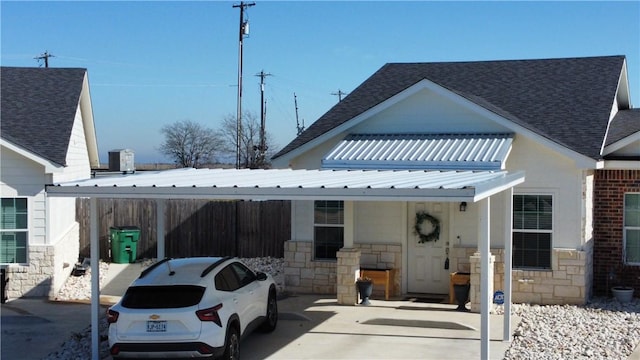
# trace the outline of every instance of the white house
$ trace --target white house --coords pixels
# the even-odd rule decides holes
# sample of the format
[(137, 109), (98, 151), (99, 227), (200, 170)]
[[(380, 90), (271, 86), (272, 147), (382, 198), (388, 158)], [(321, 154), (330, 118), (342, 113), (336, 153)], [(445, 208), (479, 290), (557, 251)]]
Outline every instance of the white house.
[(505, 245), (513, 242), (512, 301), (546, 304), (583, 303), (591, 296), (594, 279), (594, 222), (600, 214), (594, 214), (594, 177), (599, 173), (626, 171), (627, 183), (624, 193), (626, 219), (635, 219), (625, 227), (625, 241), (616, 241), (620, 256), (603, 256), (602, 268), (623, 262), (637, 271), (640, 260), (640, 111), (631, 108), (625, 56), (580, 58), (440, 63), (387, 63), (273, 157), (274, 168), (442, 171), (444, 177), (452, 170), (471, 173), (524, 172), (526, 181), (490, 197), (490, 212), (485, 215), (477, 202), (428, 201), (424, 202), (323, 199), (294, 201), (292, 205), (292, 234), (285, 246), (286, 288), (291, 291), (338, 294), (339, 298), (353, 279), (341, 281), (340, 259), (348, 241), (361, 268), (394, 269), (393, 290), (395, 296), (417, 293), (442, 294), (449, 292), (450, 272), (471, 272), (472, 309), (478, 310), (480, 275), (478, 245), (484, 231), (483, 221), (489, 218), (490, 249), (494, 263), (489, 276), (494, 290), (504, 289)]
[(52, 296), (61, 288), (78, 259), (79, 241), (79, 229), (76, 221), (75, 198), (48, 198), (45, 192), (45, 184), (91, 178), (91, 167), (97, 168), (99, 163), (87, 69), (73, 68), (35, 68), (1, 67), (0, 174), (1, 217), (0, 226), (0, 265), (6, 271), (8, 280), (6, 294), (10, 298), (25, 296)]
[[(98, 257), (97, 198), (154, 198), (157, 213), (163, 213), (166, 199), (203, 199), (292, 200), (292, 238), (285, 243), (286, 289), (290, 291), (336, 294), (339, 304), (352, 305), (357, 301), (354, 282), (361, 268), (391, 269), (393, 275), (391, 292), (396, 296), (413, 293), (447, 294), (450, 272), (471, 272), (472, 308), (481, 312), (481, 353), (488, 354), (488, 311), (491, 292), (505, 284), (505, 324), (509, 324), (511, 292), (514, 300), (544, 303), (583, 303), (591, 294), (594, 276), (594, 228), (613, 218), (614, 224), (601, 231), (605, 254), (604, 261), (640, 266), (640, 111), (631, 108), (625, 57), (617, 56), (585, 58), (451, 63), (386, 64), (272, 158), (277, 170), (183, 169), (54, 183), (46, 187), (47, 197), (59, 199), (90, 197), (92, 257)], [(92, 263), (92, 352), (98, 354), (98, 265)], [(164, 221), (158, 217), (158, 259), (164, 256)], [(593, 211), (614, 206), (607, 218)], [(505, 340), (510, 337), (509, 325), (504, 325)]]

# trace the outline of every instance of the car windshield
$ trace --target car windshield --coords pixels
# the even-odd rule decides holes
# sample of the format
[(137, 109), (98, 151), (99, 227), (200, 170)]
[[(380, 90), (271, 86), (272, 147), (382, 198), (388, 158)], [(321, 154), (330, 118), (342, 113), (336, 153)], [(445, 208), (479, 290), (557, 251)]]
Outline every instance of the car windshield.
[(193, 306), (199, 303), (205, 291), (205, 287), (192, 285), (175, 285), (171, 286), (144, 286), (130, 287), (126, 292), (122, 300), (122, 306), (127, 308), (142, 309), (177, 308)]

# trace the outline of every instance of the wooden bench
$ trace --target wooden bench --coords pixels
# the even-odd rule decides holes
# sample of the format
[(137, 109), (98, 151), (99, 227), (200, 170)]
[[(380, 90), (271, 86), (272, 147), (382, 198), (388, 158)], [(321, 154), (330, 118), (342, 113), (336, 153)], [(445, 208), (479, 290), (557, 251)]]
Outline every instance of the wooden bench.
[(384, 286), (385, 294), (385, 300), (389, 300), (390, 292), (393, 291), (393, 288), (395, 276), (395, 269), (382, 269), (360, 268), (360, 277), (366, 277), (371, 279), (374, 285), (380, 285)]

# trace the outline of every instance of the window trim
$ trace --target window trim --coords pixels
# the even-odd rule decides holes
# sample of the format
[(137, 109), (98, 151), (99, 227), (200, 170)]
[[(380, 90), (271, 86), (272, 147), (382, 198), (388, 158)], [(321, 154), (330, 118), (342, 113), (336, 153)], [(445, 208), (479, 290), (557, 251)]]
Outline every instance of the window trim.
[[(515, 232), (522, 233), (550, 234), (549, 263), (549, 267), (531, 267), (517, 266), (515, 263), (515, 259), (512, 260), (512, 266), (514, 270), (533, 271), (549, 271), (553, 269), (553, 256), (554, 242), (556, 227), (557, 201), (558, 197), (556, 192), (551, 192), (543, 190), (536, 191), (535, 189), (528, 189), (530, 190), (519, 192), (514, 192), (512, 195), (512, 209), (511, 220), (512, 224), (511, 233), (512, 243)], [(514, 219), (514, 215), (516, 211), (514, 204), (515, 203), (514, 198), (517, 196), (550, 196), (552, 201), (551, 212), (551, 229), (518, 229), (513, 226)], [(512, 250), (512, 258), (515, 254), (515, 249)]]
[(25, 257), (24, 262), (16, 261), (18, 262), (1, 262), (0, 260), (0, 265), (16, 265), (27, 266), (29, 261), (29, 241), (31, 221), (31, 214), (30, 209), (32, 205), (29, 197), (21, 196), (4, 196), (0, 198), (1, 199), (14, 199), (14, 207), (15, 205), (15, 200), (22, 199), (26, 200), (26, 217), (27, 215), (26, 224), (26, 228), (14, 229), (3, 229), (0, 222), (0, 235), (6, 232), (17, 233), (25, 233), (26, 240), (24, 248), (25, 250)]
[(635, 230), (640, 231), (640, 226), (629, 226), (625, 225), (626, 223), (626, 216), (627, 218), (626, 209), (627, 195), (633, 195), (638, 196), (640, 202), (640, 192), (625, 192), (623, 196), (622, 217), (623, 215), (622, 224), (622, 236), (623, 240), (622, 247), (622, 256), (623, 264), (628, 265), (640, 265), (640, 262), (633, 262), (627, 261), (627, 255), (626, 251), (627, 247), (627, 230)]

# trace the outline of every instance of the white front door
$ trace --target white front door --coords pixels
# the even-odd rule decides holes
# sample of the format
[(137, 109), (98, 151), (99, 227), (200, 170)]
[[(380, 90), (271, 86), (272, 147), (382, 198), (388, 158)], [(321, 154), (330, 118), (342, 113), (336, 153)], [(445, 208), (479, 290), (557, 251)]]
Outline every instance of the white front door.
[[(449, 242), (448, 220), (450, 203), (409, 203), (408, 216), (408, 244), (407, 248), (408, 254), (408, 292), (415, 293), (445, 294), (449, 292), (449, 270), (444, 268), (447, 257), (447, 249)], [(420, 243), (420, 238), (415, 232), (416, 214), (420, 212), (425, 212), (439, 221), (440, 233), (438, 240)], [(430, 220), (424, 220), (422, 224), (422, 234), (430, 234), (433, 229)]]

